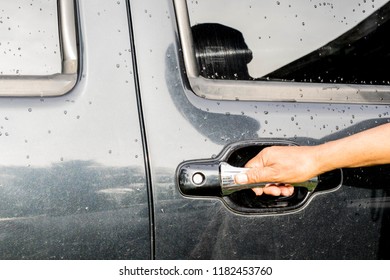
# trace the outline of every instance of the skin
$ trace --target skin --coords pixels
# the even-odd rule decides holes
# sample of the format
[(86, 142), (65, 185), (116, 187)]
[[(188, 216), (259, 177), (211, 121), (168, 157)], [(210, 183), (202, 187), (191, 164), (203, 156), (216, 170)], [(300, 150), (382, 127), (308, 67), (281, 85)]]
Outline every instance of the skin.
[(270, 184), (263, 188), (256, 188), (252, 190), (259, 195), (265, 194), (277, 196), (289, 196), (293, 194), (294, 187), (289, 184), (303, 182), (325, 172), (339, 168), (348, 168), (369, 166), (390, 163), (390, 145), (388, 144), (390, 137), (390, 123), (388, 123), (338, 140), (332, 141), (316, 146), (274, 146), (265, 148), (256, 156), (248, 162), (245, 166), (251, 168), (247, 173), (238, 175), (234, 178), (237, 184), (249, 184), (265, 182), (275, 182), (275, 184)]

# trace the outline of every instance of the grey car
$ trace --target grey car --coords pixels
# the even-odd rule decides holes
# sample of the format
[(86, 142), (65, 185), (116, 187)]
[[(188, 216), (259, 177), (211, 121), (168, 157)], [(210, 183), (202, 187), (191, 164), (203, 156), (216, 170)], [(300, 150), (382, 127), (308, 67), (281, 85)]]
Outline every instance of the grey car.
[(298, 185), (291, 197), (256, 196), (250, 189), (224, 189), (224, 174), (234, 172), (265, 147), (277, 145), (315, 145), (356, 133), (389, 121), (390, 87), (388, 68), (390, 57), (390, 2), (357, 0), (321, 2), (316, 1), (152, 0), (86, 0), (28, 1), (2, 0), (0, 12), (0, 64), (0, 259), (388, 259), (390, 226), (389, 203), (389, 166), (335, 170)]

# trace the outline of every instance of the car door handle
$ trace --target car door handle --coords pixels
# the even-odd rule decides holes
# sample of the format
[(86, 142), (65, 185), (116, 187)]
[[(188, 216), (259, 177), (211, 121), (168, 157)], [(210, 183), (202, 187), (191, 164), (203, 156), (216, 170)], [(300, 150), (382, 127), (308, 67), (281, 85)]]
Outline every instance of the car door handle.
[[(264, 187), (273, 182), (264, 182), (259, 184), (239, 185), (235, 183), (234, 179), (237, 174), (245, 172), (249, 169), (243, 167), (245, 163), (255, 156), (265, 147), (277, 145), (297, 145), (291, 141), (278, 140), (271, 141), (246, 141), (234, 143), (227, 146), (217, 157), (209, 159), (202, 159), (185, 161), (178, 166), (176, 173), (176, 182), (180, 191), (184, 196), (207, 197), (220, 197), (231, 207), (239, 209), (246, 212), (246, 205), (250, 205), (251, 208), (282, 208), (295, 209), (303, 205), (311, 195), (317, 192), (326, 191), (336, 189), (342, 185), (343, 177), (341, 169), (334, 170), (317, 176), (305, 182), (293, 184), (294, 188), (294, 194), (290, 197), (268, 197), (265, 202), (261, 200), (268, 196), (254, 197), (249, 198), (253, 201), (248, 202), (248, 194), (246, 190), (257, 187)], [(239, 196), (246, 193), (246, 197), (243, 199)], [(253, 209), (248, 211), (253, 213)]]
[[(238, 191), (254, 188), (261, 188), (274, 182), (265, 182), (254, 184), (245, 184), (247, 185), (236, 184), (234, 178), (237, 174), (246, 172), (249, 168), (235, 167), (225, 162), (219, 162), (187, 162), (180, 167), (178, 173), (178, 184), (183, 194), (188, 195), (224, 196), (226, 196)], [(300, 183), (292, 184), (293, 186), (307, 188), (309, 192), (314, 191), (318, 183), (318, 177), (314, 177), (307, 181)]]

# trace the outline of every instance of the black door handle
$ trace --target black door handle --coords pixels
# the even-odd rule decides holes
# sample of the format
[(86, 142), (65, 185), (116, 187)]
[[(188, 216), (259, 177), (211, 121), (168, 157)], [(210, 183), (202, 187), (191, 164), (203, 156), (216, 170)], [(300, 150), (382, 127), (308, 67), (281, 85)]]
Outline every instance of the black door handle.
[[(194, 160), (184, 162), (180, 164), (176, 172), (177, 184), (182, 194), (186, 196), (209, 196), (220, 197), (232, 207), (242, 210), (248, 208), (242, 201), (248, 201), (248, 191), (245, 195), (245, 190), (257, 187), (262, 187), (273, 182), (247, 185), (239, 185), (234, 182), (235, 175), (239, 173), (246, 172), (248, 168), (243, 168), (242, 166), (264, 148), (269, 146), (282, 145), (296, 145), (294, 142), (276, 140), (274, 141), (247, 141), (235, 143), (228, 146), (222, 151), (218, 157), (212, 159)], [(342, 169), (332, 171), (322, 174), (305, 182), (301, 183), (293, 184), (296, 190), (291, 198), (271, 197), (265, 198), (253, 196), (251, 199), (256, 201), (247, 203), (252, 210), (262, 208), (272, 209), (278, 209), (285, 208), (292, 209), (301, 206), (312, 193), (338, 188), (342, 183)], [(244, 200), (240, 198), (241, 194), (247, 196)], [(266, 203), (261, 201), (266, 199)]]
[[(264, 187), (273, 182), (265, 182), (258, 184), (254, 184), (240, 185), (235, 183), (234, 178), (237, 174), (246, 172), (249, 168), (236, 167), (232, 166), (226, 162), (203, 162), (196, 161), (192, 162), (187, 162), (180, 167), (178, 173), (178, 184), (183, 194), (190, 195), (222, 196), (226, 196), (238, 191), (254, 188)], [(307, 188), (310, 192), (314, 191), (318, 183), (318, 178), (316, 177), (302, 183), (292, 184), (293, 186)]]

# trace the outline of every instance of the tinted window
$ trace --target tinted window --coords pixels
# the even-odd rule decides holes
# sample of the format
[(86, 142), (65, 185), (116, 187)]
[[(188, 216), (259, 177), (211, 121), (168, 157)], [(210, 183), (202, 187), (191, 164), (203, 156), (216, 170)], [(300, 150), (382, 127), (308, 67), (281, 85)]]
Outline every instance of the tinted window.
[(212, 1), (203, 0), (191, 1), (187, 0), (198, 66), (201, 76), (216, 79), (263, 80), (328, 83), (367, 84), (388, 85), (390, 80), (387, 69), (390, 62), (390, 2), (383, 0), (367, 0), (330, 1), (324, 2), (307, 0), (291, 1), (216, 0)]

